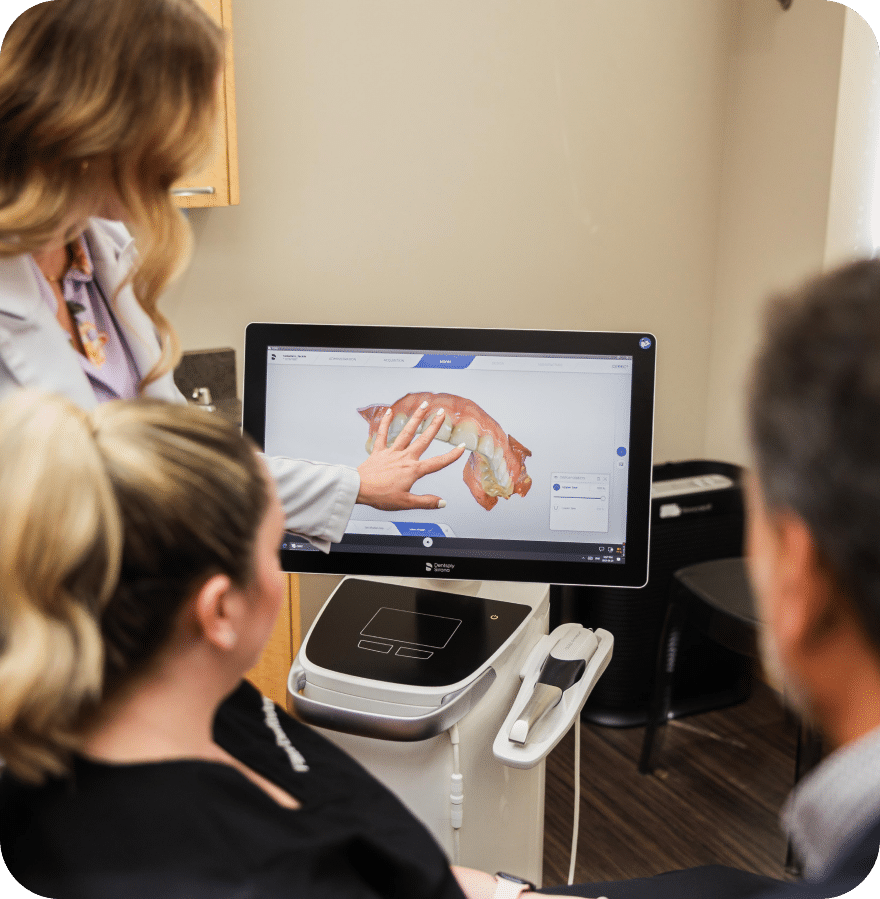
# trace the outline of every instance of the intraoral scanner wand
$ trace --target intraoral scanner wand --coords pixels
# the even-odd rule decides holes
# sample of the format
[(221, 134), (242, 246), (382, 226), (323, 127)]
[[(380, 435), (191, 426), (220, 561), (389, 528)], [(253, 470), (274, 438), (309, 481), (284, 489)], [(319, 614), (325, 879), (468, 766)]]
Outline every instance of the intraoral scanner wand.
[(592, 631), (576, 623), (565, 623), (540, 639), (527, 658), (521, 670), (522, 686), (493, 744), (493, 754), (503, 764), (516, 768), (531, 768), (550, 752), (577, 719), (589, 694), (609, 664), (613, 650), (613, 635), (601, 628)]
[(558, 705), (564, 693), (581, 679), (590, 660), (598, 647), (599, 641), (593, 632), (585, 629), (573, 630), (555, 645), (545, 660), (531, 697), (510, 730), (508, 739), (519, 744), (525, 744), (534, 725), (549, 711)]

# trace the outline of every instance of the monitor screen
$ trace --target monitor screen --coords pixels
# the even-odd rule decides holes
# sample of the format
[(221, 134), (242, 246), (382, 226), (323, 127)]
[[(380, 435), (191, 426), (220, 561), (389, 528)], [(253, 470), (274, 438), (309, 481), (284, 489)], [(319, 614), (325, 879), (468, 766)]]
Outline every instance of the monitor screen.
[(639, 587), (647, 581), (656, 339), (651, 334), (628, 333), (282, 324), (254, 323), (246, 331), (243, 426), (267, 454), (358, 466), (372, 449), (378, 423), (389, 405), (392, 410), (389, 444), (421, 402), (428, 401), (428, 416), (441, 407), (446, 414), (443, 426), (423, 458), (465, 442), (465, 454), (453, 464), (416, 482), (412, 492), (434, 494), (447, 500), (444, 509), (387, 512), (356, 504), (342, 541), (325, 554), (297, 535), (287, 534), (280, 550), (286, 571)]

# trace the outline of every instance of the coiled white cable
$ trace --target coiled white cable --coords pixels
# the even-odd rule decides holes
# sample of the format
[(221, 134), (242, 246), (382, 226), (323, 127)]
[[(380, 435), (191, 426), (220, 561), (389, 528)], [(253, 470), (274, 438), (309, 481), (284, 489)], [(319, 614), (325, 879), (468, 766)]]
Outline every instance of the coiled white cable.
[(450, 820), (453, 831), (453, 864), (459, 864), (460, 858), (460, 830), (463, 820), (463, 777), (460, 771), (460, 737), (457, 723), (448, 730), (453, 750), (453, 772), (451, 776), (450, 791)]

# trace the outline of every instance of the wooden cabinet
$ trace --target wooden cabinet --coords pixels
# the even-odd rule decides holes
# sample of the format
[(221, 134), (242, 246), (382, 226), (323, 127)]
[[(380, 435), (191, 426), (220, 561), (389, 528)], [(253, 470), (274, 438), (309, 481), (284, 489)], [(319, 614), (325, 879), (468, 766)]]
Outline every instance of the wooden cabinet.
[(177, 205), (186, 208), (194, 208), (237, 205), (239, 201), (238, 163), (234, 74), (234, 53), (232, 31), (232, 0), (197, 0), (224, 29), (227, 36), (226, 59), (223, 77), (221, 105), (214, 157), (203, 171), (175, 185), (173, 191)]
[(246, 676), (261, 692), (283, 708), (287, 708), (286, 681), (291, 664), (301, 642), (299, 578), (295, 573), (287, 576), (287, 596), (274, 630), (258, 663)]

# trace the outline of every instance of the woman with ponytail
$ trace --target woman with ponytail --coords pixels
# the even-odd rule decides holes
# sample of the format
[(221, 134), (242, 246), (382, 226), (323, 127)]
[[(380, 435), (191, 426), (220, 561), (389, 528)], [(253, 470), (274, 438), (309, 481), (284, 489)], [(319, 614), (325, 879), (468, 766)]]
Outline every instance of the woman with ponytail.
[(283, 596), (277, 549), (283, 528), (282, 511), (263, 463), (248, 440), (222, 419), (188, 407), (148, 400), (106, 403), (87, 413), (62, 398), (22, 391), (0, 403), (0, 754), (6, 765), (0, 784), (0, 851), (12, 874), (29, 890), (56, 899), (163, 899), (397, 896), (462, 899), (454, 877), (431, 836), (392, 795), (339, 749), (288, 716), (241, 679), (259, 655), (273, 627)]
[[(158, 306), (162, 292), (189, 257), (191, 234), (186, 219), (170, 198), (171, 185), (202, 167), (213, 145), (224, 54), (224, 35), (194, 0), (48, 0), (26, 11), (10, 28), (0, 53), (0, 397), (24, 385), (60, 392), (86, 410), (109, 399), (143, 396), (184, 403), (171, 374), (181, 355), (176, 334)], [(443, 421), (432, 422), (421, 439), (411, 441), (421, 413), (412, 429), (387, 448), (383, 437), (374, 453), (358, 468), (279, 458), (267, 460), (279, 489), (288, 528), (325, 550), (342, 536), (356, 501), (385, 509), (438, 508), (440, 497), (409, 492), (417, 479), (456, 460), (462, 448), (425, 460), (420, 458)]]

